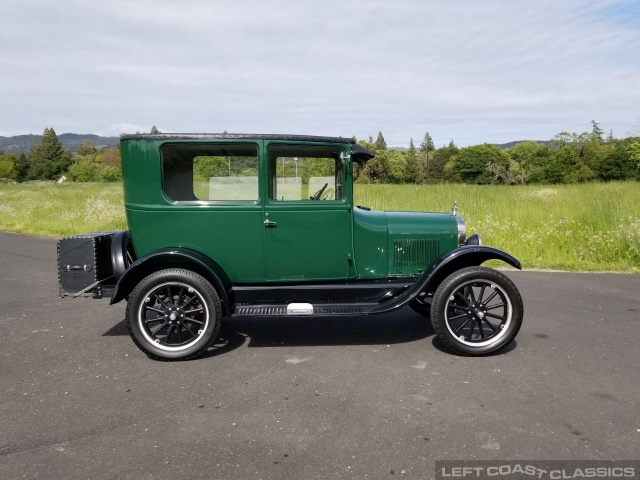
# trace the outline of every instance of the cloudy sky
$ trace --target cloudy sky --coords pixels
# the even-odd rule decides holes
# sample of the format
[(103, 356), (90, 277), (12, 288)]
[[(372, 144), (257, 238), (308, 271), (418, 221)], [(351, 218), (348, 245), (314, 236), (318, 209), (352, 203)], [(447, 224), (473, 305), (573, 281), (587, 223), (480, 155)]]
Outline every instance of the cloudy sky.
[(1, 0), (0, 15), (0, 135), (39, 133), (50, 125), (58, 132), (113, 134), (148, 131), (152, 124), (167, 132), (211, 132), (288, 133), (368, 137), (382, 131), (389, 145), (406, 146), (412, 137), (418, 142), (428, 130), (439, 146), (453, 138), (458, 145), (526, 139), (547, 139), (561, 131), (587, 131), (592, 119), (621, 138), (640, 125), (640, 2), (636, 0), (503, 0), (405, 1), (187, 0), (91, 1)]

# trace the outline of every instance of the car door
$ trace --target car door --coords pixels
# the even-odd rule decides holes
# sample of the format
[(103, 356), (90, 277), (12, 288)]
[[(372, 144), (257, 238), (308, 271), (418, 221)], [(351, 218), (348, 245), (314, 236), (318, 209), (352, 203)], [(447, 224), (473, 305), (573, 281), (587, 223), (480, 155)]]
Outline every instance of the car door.
[(268, 192), (264, 209), (266, 278), (268, 282), (335, 280), (348, 278), (352, 261), (351, 237), (352, 233), (351, 210), (350, 202), (345, 193), (345, 165), (341, 155), (344, 151), (343, 145), (265, 141), (268, 176)]

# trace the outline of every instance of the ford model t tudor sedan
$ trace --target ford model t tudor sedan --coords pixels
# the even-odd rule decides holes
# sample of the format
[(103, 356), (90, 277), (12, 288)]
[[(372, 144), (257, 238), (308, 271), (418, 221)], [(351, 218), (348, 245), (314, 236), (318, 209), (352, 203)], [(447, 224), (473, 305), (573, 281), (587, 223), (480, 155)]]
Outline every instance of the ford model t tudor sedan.
[(451, 213), (383, 212), (353, 204), (353, 165), (365, 163), (375, 155), (349, 138), (288, 135), (208, 134), (148, 134), (122, 136), (121, 145), (125, 208), (129, 231), (92, 233), (64, 238), (58, 242), (58, 269), (60, 296), (111, 296), (111, 304), (126, 300), (126, 325), (135, 344), (154, 359), (193, 359), (214, 343), (223, 319), (238, 317), (306, 316), (311, 317), (369, 315), (388, 312), (403, 315), (405, 305), (430, 318), (437, 335), (455, 354), (484, 355), (505, 347), (516, 335), (523, 320), (523, 303), (516, 285), (502, 272), (479, 265), (494, 258), (520, 269), (519, 261), (500, 250), (482, 245), (480, 234), (466, 235), (466, 226), (454, 203)]

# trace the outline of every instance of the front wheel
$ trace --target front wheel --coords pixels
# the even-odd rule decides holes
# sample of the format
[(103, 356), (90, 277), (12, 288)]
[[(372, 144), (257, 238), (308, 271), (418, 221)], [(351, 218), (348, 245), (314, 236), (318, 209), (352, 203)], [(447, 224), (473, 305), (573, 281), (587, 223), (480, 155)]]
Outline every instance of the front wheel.
[(468, 267), (455, 272), (448, 277), (439, 285), (434, 294), (431, 311), (431, 321), (438, 336), (453, 352), (469, 355), (481, 355), (495, 352), (503, 348), (513, 340), (521, 327), (523, 316), (523, 304), (521, 296), (515, 284), (505, 275), (495, 270), (484, 267)]
[(153, 358), (163, 360), (181, 360), (192, 359), (203, 353), (215, 340), (221, 324), (221, 307), (218, 295), (211, 283), (201, 276), (188, 270), (178, 269), (166, 269), (154, 273), (146, 277), (138, 284), (129, 297), (126, 314), (126, 323), (131, 337), (137, 346)]

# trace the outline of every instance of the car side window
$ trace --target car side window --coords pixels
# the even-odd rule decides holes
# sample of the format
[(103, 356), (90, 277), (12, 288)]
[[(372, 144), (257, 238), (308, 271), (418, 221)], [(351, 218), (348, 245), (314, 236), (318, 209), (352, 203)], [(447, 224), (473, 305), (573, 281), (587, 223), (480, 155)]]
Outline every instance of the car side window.
[(256, 144), (211, 144), (177, 143), (163, 145), (162, 150), (163, 186), (166, 196), (175, 201), (192, 201), (196, 200), (215, 201), (258, 201), (258, 150)]
[(272, 145), (269, 149), (269, 171), (270, 199), (275, 201), (328, 200), (342, 200), (344, 196), (344, 172), (343, 163), (340, 157), (341, 147), (296, 145)]

